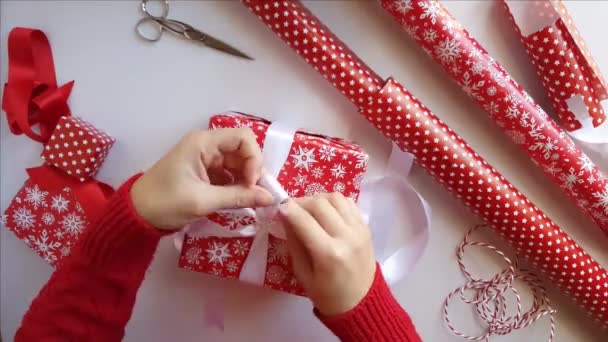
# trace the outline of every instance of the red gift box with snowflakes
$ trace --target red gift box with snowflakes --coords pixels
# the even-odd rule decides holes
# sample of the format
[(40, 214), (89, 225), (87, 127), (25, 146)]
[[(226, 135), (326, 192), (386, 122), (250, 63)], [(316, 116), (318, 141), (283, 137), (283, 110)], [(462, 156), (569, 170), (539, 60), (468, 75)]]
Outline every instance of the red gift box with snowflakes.
[(94, 181), (81, 182), (65, 174), (53, 166), (46, 165), (40, 167), (28, 169), (29, 178), (13, 199), (1, 218), (3, 224), (52, 266), (56, 268), (69, 253), (83, 232), (98, 215), (104, 203), (113, 192), (112, 188), (105, 184)]
[(79, 118), (70, 116), (64, 116), (59, 119), (55, 129), (49, 139), (45, 144), (41, 157), (48, 163), (53, 165), (68, 174), (82, 181), (89, 179), (98, 171), (115, 141), (115, 139), (104, 132), (94, 127), (87, 122)]
[[(356, 200), (359, 194), (359, 187), (366, 171), (368, 156), (358, 145), (341, 139), (300, 131), (296, 131), (287, 159), (283, 164), (277, 179), (290, 197), (302, 197), (327, 192), (339, 192)], [(186, 235), (183, 241), (179, 263), (180, 267), (190, 270), (207, 273), (227, 278), (238, 279), (251, 249), (254, 237), (230, 237)], [(298, 284), (293, 274), (285, 240), (269, 234), (268, 239), (268, 246), (263, 286), (281, 291), (303, 295), (302, 289)], [(253, 131), (259, 144), (263, 150), (267, 132), (271, 123), (267, 120), (239, 113), (228, 113), (212, 116), (209, 126), (212, 129), (223, 128), (246, 127)], [(255, 217), (237, 212), (220, 212), (209, 215), (208, 219), (225, 229), (234, 231), (249, 225), (260, 224)]]

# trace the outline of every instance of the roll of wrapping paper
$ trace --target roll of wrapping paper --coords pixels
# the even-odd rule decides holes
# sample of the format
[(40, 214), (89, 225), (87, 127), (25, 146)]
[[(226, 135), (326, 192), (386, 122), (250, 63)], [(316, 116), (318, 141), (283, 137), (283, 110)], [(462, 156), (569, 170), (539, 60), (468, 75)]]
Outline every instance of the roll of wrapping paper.
[(602, 101), (608, 100), (608, 83), (603, 77), (596, 62), (595, 63), (562, 0), (550, 1), (503, 1), (504, 6), (534, 66), (557, 113), (560, 122), (566, 130), (573, 131), (583, 128), (581, 120), (590, 122), (593, 127), (597, 127), (606, 122), (606, 114), (601, 106)]
[(539, 166), (554, 183), (558, 184), (567, 197), (595, 222), (608, 235), (608, 179), (582, 150), (578, 148), (572, 140), (510, 76), (487, 52), (451, 15), (439, 2), (432, 0), (404, 1), (380, 0), (381, 4), (405, 30), (444, 70), (454, 80), (458, 83), (468, 96), (486, 111), (512, 141), (525, 151), (534, 163)]
[(402, 86), (392, 79), (384, 82), (366, 65), (353, 54), (339, 39), (299, 2), (284, 1), (244, 0), (243, 4), (323, 76), (358, 107), (361, 114), (380, 131), (404, 150), (414, 154), (417, 163), (489, 224), (523, 257), (604, 326), (608, 326), (608, 273), (601, 266), (499, 173), (495, 170), (462, 139), (415, 98)]

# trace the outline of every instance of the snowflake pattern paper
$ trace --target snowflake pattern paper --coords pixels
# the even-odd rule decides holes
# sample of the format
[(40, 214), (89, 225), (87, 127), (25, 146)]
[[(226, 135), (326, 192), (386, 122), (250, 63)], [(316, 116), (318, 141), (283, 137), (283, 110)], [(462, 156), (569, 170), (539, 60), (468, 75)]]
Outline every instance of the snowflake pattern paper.
[(93, 176), (99, 169), (115, 141), (115, 139), (94, 127), (80, 118), (69, 116), (60, 118), (56, 127), (47, 143), (45, 145), (41, 157), (47, 162), (62, 170), (71, 176), (83, 182)]
[[(503, 1), (507, 11), (516, 31), (520, 34), (521, 40), (545, 88), (547, 94), (557, 112), (560, 122), (567, 130), (572, 131), (582, 128), (579, 118), (590, 117), (594, 128), (606, 122), (606, 114), (600, 102), (608, 100), (608, 85), (599, 70), (566, 8), (563, 1), (529, 1), (515, 5), (524, 7), (525, 17), (517, 16), (509, 10), (512, 3)], [(524, 24), (520, 20), (533, 21), (539, 24), (548, 24), (543, 27), (537, 27), (537, 31), (524, 33), (518, 23)], [(584, 113), (575, 113), (569, 105), (569, 99), (580, 99), (583, 103)]]
[[(277, 179), (291, 197), (311, 196), (317, 193), (339, 192), (356, 200), (359, 194), (359, 188), (367, 167), (368, 155), (357, 145), (341, 139), (298, 131), (291, 146), (288, 159), (284, 163)], [(198, 237), (186, 235), (179, 260), (179, 266), (187, 269), (216, 275), (227, 278), (238, 278), (249, 252), (253, 238)], [(286, 242), (271, 235), (269, 241), (266, 272), (264, 286), (278, 290), (302, 295), (303, 293), (293, 274), (288, 256)], [(228, 113), (213, 116), (210, 120), (210, 129), (223, 128), (246, 127), (251, 129), (256, 136), (258, 144), (262, 147), (270, 122), (257, 117), (236, 113)], [(235, 230), (253, 224), (262, 224), (253, 217), (240, 215), (228, 212), (211, 213), (207, 218), (229, 230)]]
[[(469, 97), (482, 107), (513, 141), (544, 171), (548, 178), (558, 185), (567, 196), (608, 235), (608, 216), (606, 207), (601, 200), (601, 194), (608, 188), (608, 179), (545, 112), (534, 101), (487, 52), (447, 11), (440, 3), (434, 0), (418, 0), (409, 2), (409, 6), (404, 6), (403, 1), (381, 0), (381, 4), (405, 29), (408, 33), (461, 87)], [(579, 68), (566, 45), (564, 38), (560, 38), (560, 44), (555, 45), (553, 36), (543, 56), (551, 56), (556, 62), (547, 71), (556, 77), (567, 72), (568, 80), (563, 80), (562, 88), (571, 88), (584, 87), (588, 93), (594, 93), (593, 88), (588, 89), (583, 80), (575, 81), (570, 78), (583, 79), (584, 67)], [(531, 41), (546, 41), (548, 32), (556, 28), (548, 28), (531, 37)], [(570, 71), (564, 69), (566, 64), (571, 65), (572, 72), (576, 72), (577, 77), (570, 76)], [(595, 106), (599, 106), (596, 99), (588, 98)], [(564, 102), (564, 97), (560, 95), (560, 101)], [(556, 92), (554, 84), (551, 91)]]
[[(401, 85), (392, 79), (384, 82), (306, 8), (298, 1), (244, 0), (243, 4), (251, 10), (264, 24), (360, 109), (361, 114), (378, 130), (401, 147), (415, 156), (417, 163), (499, 233), (510, 244), (520, 257), (528, 260), (537, 272), (541, 273), (599, 323), (606, 326), (608, 322), (608, 272), (603, 268), (550, 219), (479, 155), (461, 138)], [(427, 6), (420, 16), (436, 23), (442, 19), (436, 6)], [(410, 11), (416, 3), (412, 1), (400, 0), (398, 4), (401, 11)], [(448, 58), (457, 52), (453, 44), (445, 44), (441, 49), (449, 47), (450, 51), (440, 52)], [(605, 189), (594, 194), (599, 198), (605, 197)], [(431, 37), (439, 33), (428, 33)]]
[(80, 204), (75, 198), (70, 188), (64, 188), (58, 191), (50, 191), (29, 179), (13, 199), (2, 217), (2, 223), (53, 267), (58, 267), (62, 259), (70, 254), (72, 248), (82, 233), (89, 224), (87, 217)]

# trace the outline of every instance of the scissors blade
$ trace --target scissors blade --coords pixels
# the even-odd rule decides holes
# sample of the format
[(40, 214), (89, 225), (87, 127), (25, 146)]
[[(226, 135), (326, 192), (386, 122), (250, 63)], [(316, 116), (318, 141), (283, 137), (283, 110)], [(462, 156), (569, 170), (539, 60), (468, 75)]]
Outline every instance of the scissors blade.
[(186, 36), (191, 39), (199, 41), (209, 47), (223, 52), (235, 56), (250, 60), (254, 60), (253, 58), (239, 50), (228, 44), (218, 39), (212, 37), (200, 31), (194, 32), (188, 32)]
[(228, 44), (218, 39), (212, 37), (208, 37), (208, 38), (202, 42), (207, 46), (214, 49), (219, 50), (232, 55), (246, 59), (250, 60), (254, 60), (253, 58), (239, 50)]

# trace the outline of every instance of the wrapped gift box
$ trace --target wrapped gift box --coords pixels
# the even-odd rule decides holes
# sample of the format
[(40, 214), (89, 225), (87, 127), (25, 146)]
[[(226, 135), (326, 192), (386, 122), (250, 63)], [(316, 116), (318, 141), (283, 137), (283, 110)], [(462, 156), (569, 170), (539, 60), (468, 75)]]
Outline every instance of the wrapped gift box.
[[(339, 192), (356, 200), (359, 194), (359, 187), (367, 167), (368, 155), (356, 144), (340, 139), (301, 131), (297, 131), (291, 144), (289, 156), (283, 165), (277, 179), (291, 197), (301, 197), (327, 192)], [(185, 236), (178, 265), (185, 269), (212, 274), (227, 278), (238, 278), (251, 248), (253, 237)], [(265, 274), (263, 286), (286, 292), (302, 294), (302, 290), (295, 279), (291, 267), (285, 240), (269, 235)], [(253, 131), (259, 144), (263, 148), (270, 122), (260, 118), (238, 113), (228, 113), (211, 117), (209, 126), (213, 129), (222, 128), (247, 127)], [(256, 222), (256, 218), (237, 212), (224, 212), (209, 214), (208, 219), (228, 230), (235, 230), (253, 224), (273, 224), (273, 222)]]
[(65, 116), (60, 118), (56, 127), (49, 139), (45, 145), (41, 157), (47, 162), (62, 170), (68, 174), (82, 181), (89, 179), (98, 171), (115, 141), (115, 139), (82, 119), (70, 116)]
[(60, 118), (55, 129), (45, 144), (41, 157), (48, 162), (42, 166), (28, 169), (29, 178), (14, 198), (2, 216), (2, 223), (33, 249), (53, 267), (57, 267), (63, 258), (67, 256), (83, 231), (88, 228), (114, 190), (108, 185), (97, 181), (91, 178), (99, 169), (115, 140), (107, 134), (95, 128), (81, 119), (69, 116)]
[(57, 267), (63, 258), (70, 254), (72, 248), (82, 233), (97, 215), (113, 191), (108, 185), (91, 180), (84, 183), (66, 175), (55, 167), (48, 165), (27, 170), (30, 177), (12, 200), (2, 216), (2, 224), (14, 233), (18, 238), (22, 240), (52, 266)]

